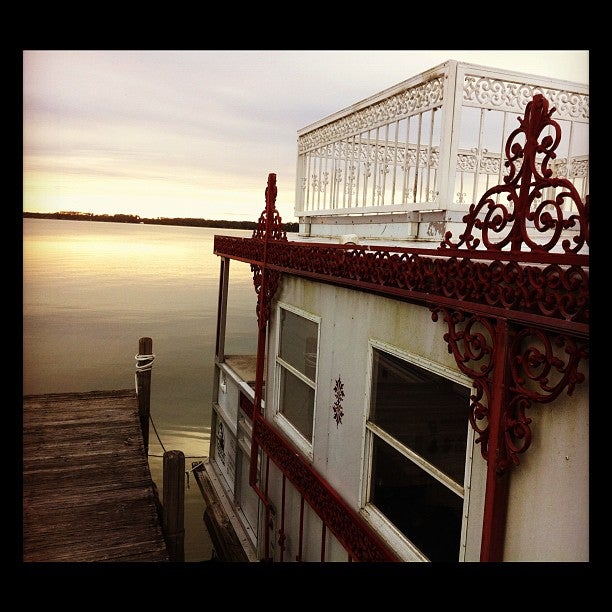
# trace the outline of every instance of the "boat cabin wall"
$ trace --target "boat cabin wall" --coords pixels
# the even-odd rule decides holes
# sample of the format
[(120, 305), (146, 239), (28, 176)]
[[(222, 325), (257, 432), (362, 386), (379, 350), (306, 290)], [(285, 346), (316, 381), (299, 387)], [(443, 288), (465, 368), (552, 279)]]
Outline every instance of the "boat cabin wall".
[[(377, 349), (394, 354), (430, 371), (469, 387), (472, 382), (461, 373), (443, 337), (448, 329), (442, 321), (434, 322), (428, 307), (285, 275), (273, 303), (270, 322), (267, 371), (274, 378), (280, 309), (290, 309), (318, 323), (314, 424), (311, 443), (306, 441), (277, 415), (279, 381), (268, 378), (265, 417), (296, 445), (297, 449), (352, 508), (359, 512), (381, 533), (389, 532), (388, 526), (363, 509), (368, 482), (366, 434), (372, 371), (372, 350)], [(577, 385), (571, 398), (564, 395), (551, 404), (534, 403), (527, 416), (532, 419), (533, 446), (520, 458), (521, 463), (511, 473), (505, 559), (509, 561), (557, 560), (580, 561), (588, 559), (588, 481), (584, 476), (588, 471), (588, 382)], [(465, 428), (467, 439), (464, 521), (459, 560), (479, 561), (487, 467), (466, 417)], [(400, 536), (394, 544), (396, 552), (408, 561), (415, 558)], [(280, 508), (281, 476), (270, 484)], [(295, 509), (287, 505), (287, 518)]]
[(587, 377), (584, 382), (576, 386), (571, 396), (564, 393), (551, 403), (533, 405), (527, 415), (532, 419), (531, 428), (534, 437), (530, 449), (520, 457), (521, 464), (511, 473), (510, 491), (504, 550), (505, 560), (572, 562), (589, 562), (589, 548), (590, 476), (589, 463), (589, 387), (588, 370), (582, 368)]

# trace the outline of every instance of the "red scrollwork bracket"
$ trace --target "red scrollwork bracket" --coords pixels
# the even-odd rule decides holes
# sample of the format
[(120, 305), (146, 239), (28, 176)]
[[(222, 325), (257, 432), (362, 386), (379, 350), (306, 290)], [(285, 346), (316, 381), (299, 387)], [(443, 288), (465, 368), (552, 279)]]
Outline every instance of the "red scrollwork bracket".
[(542, 403), (551, 403), (565, 390), (570, 397), (576, 385), (584, 381), (586, 376), (578, 370), (581, 361), (589, 358), (588, 345), (578, 342), (570, 336), (560, 334), (554, 335), (532, 328), (525, 328), (515, 334), (509, 351), (510, 369), (509, 404), (504, 416), (503, 428), (508, 457), (514, 465), (519, 465), (518, 454), (527, 450), (531, 441), (530, 420), (526, 417), (525, 412), (533, 402)]
[[(449, 331), (443, 336), (460, 370), (473, 380), (474, 392), (471, 397), (469, 421), (477, 436), (476, 443), (481, 444), (481, 454), (488, 463), (493, 459), (496, 473), (501, 474), (511, 467), (519, 465), (519, 456), (529, 448), (532, 439), (531, 420), (526, 413), (533, 403), (550, 403), (565, 390), (571, 396), (576, 385), (584, 381), (585, 377), (578, 369), (581, 361), (587, 359), (589, 355), (587, 346), (566, 335), (552, 335), (538, 329), (529, 327), (511, 333), (508, 346), (498, 346), (496, 327), (500, 322), (490, 318), (435, 306), (431, 308), (433, 321), (437, 321), (441, 313)], [(502, 394), (500, 403), (499, 441), (493, 445), (498, 447), (492, 455), (489, 436), (491, 428), (489, 407), (498, 394)], [(505, 359), (503, 380), (495, 379), (495, 361), (500, 358)]]

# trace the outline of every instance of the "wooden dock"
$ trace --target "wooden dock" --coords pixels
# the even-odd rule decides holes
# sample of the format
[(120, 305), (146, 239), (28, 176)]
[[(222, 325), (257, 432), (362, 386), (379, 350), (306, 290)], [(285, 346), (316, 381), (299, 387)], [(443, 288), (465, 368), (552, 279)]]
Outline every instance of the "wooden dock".
[(169, 557), (163, 533), (158, 499), (150, 471), (139, 419), (137, 396), (135, 390), (120, 390), (23, 396), (23, 561), (28, 562), (121, 562), (168, 561)]

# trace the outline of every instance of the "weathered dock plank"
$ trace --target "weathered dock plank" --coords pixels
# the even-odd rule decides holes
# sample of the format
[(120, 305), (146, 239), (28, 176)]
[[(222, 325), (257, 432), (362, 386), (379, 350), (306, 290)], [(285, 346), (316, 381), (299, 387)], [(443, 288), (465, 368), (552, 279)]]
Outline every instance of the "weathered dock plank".
[(88, 562), (165, 561), (169, 559), (158, 512), (158, 503), (143, 443), (138, 412), (138, 400), (134, 390), (120, 390), (23, 396), (23, 560), (41, 562)]

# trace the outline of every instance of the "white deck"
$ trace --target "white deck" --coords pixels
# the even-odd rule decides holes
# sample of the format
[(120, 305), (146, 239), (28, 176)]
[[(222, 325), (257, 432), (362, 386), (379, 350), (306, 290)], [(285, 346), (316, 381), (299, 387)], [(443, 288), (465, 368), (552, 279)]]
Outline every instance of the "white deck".
[[(449, 228), (455, 236), (462, 226), (462, 217), (487, 189), (502, 183), (505, 172), (505, 144), (535, 93), (542, 93), (555, 111), (551, 117), (562, 126), (562, 138), (552, 164), (554, 175), (571, 179), (582, 198), (589, 192), (589, 94), (585, 85), (450, 61), (414, 77), (303, 129), (298, 132), (298, 172), (296, 186), (295, 214), (300, 220), (300, 235), (323, 237), (355, 234), (364, 239), (439, 242)], [(542, 196), (549, 199), (555, 195), (551, 189)]]

